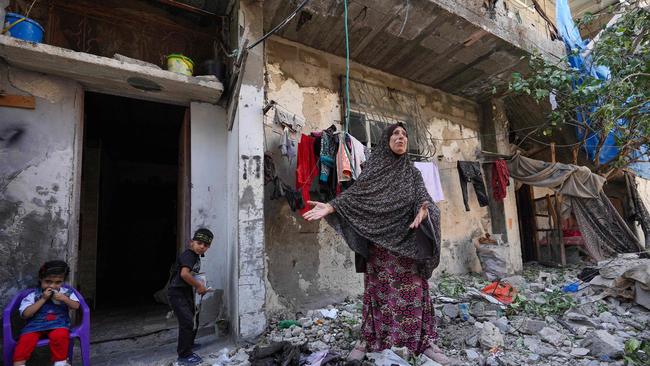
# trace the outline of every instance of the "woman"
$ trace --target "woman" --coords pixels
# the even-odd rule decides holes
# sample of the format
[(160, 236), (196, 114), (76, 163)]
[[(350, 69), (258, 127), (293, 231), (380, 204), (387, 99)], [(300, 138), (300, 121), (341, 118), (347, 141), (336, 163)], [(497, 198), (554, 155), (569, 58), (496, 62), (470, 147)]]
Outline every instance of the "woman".
[(406, 347), (416, 354), (423, 353), (437, 362), (444, 364), (450, 362), (433, 342), (437, 339), (434, 314), (427, 281), (439, 261), (440, 240), (439, 211), (426, 190), (421, 174), (407, 158), (408, 136), (404, 124), (398, 123), (387, 127), (356, 182), (348, 189), (328, 203), (309, 201), (314, 207), (302, 216), (309, 221), (325, 218), (344, 238), (355, 254), (357, 271), (365, 272), (364, 283), (362, 339), (350, 354), (349, 359), (362, 359), (367, 351), (380, 352), (393, 346)]

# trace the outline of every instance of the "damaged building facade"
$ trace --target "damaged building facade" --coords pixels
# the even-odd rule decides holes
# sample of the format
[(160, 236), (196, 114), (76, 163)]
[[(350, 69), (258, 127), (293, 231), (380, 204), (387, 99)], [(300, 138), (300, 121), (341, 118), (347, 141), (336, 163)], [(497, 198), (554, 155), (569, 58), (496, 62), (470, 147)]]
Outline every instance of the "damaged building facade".
[[(237, 338), (252, 338), (265, 331), (269, 314), (316, 308), (363, 292), (363, 277), (354, 271), (354, 255), (327, 223), (305, 222), (284, 198), (274, 198), (275, 183), (264, 184), (266, 170), (272, 161), (279, 181), (296, 188), (296, 158), (283, 156), (279, 148), (286, 133), (275, 115), (280, 112), (300, 121), (301, 127), (287, 136), (297, 144), (300, 136), (332, 127), (344, 130), (344, 77), (346, 70), (343, 5), (342, 1), (312, 0), (284, 28), (246, 52), (232, 52), (262, 38), (298, 6), (297, 2), (276, 0), (212, 2), (215, 8), (173, 7), (142, 1), (125, 6), (118, 1), (50, 1), (37, 4), (30, 17), (40, 21), (47, 33), (40, 45), (0, 35), (0, 79), (4, 102), (0, 110), (0, 274), (0, 304), (4, 306), (18, 290), (33, 284), (39, 264), (51, 258), (63, 258), (72, 266), (71, 282), (89, 299), (98, 314), (125, 311), (113, 294), (128, 282), (130, 294), (142, 305), (148, 305), (160, 320), (142, 329), (165, 329), (164, 311), (153, 305), (154, 296), (165, 286), (174, 257), (197, 227), (209, 227), (216, 236), (202, 264), (212, 288), (219, 289), (204, 300), (201, 323), (206, 332), (228, 322), (230, 334)], [(508, 273), (520, 271), (529, 251), (521, 215), (522, 198), (512, 180), (503, 202), (492, 199), (491, 167), (485, 153), (510, 154), (510, 134), (525, 130), (519, 120), (530, 106), (501, 98), (512, 73), (526, 68), (521, 57), (536, 50), (550, 57), (565, 53), (546, 18), (555, 19), (552, 2), (538, 10), (532, 1), (362, 0), (349, 2), (350, 92), (350, 133), (369, 146), (383, 125), (403, 121), (415, 135), (414, 159), (437, 165), (444, 198), (437, 203), (441, 210), (442, 260), (432, 280), (442, 273), (456, 274), (481, 270), (474, 241), (487, 233), (501, 240)], [(184, 76), (157, 68), (165, 54), (182, 53), (198, 62), (217, 59), (229, 72), (210, 77)], [(481, 207), (470, 184), (466, 211), (457, 169), (457, 161), (482, 162), (490, 205)], [(643, 199), (650, 205), (650, 183), (636, 178)], [(25, 10), (31, 1), (10, 1), (11, 10)], [(532, 190), (532, 199), (544, 197), (548, 192)]]
[[(569, 219), (557, 224), (546, 202), (554, 202), (554, 192), (549, 189), (527, 186), (520, 190), (511, 178), (504, 201), (492, 199), (492, 163), (498, 154), (509, 155), (517, 135), (521, 138), (543, 121), (548, 112), (531, 101), (506, 95), (507, 86), (512, 73), (526, 70), (524, 55), (537, 51), (552, 59), (564, 55), (564, 44), (556, 37), (555, 2), (499, 1), (495, 2), (397, 1), (372, 2), (356, 1), (349, 3), (348, 14), (350, 67), (349, 82), (350, 134), (370, 147), (385, 124), (403, 121), (410, 130), (411, 155), (413, 160), (437, 165), (444, 198), (436, 203), (441, 210), (442, 244), (441, 263), (434, 273), (433, 282), (441, 275), (482, 271), (475, 244), (487, 233), (501, 240), (500, 255), (505, 261), (508, 273), (518, 273), (526, 261), (568, 263), (585, 254), (579, 244), (560, 238), (555, 249), (555, 231), (562, 232)], [(315, 1), (308, 3), (290, 24), (265, 42), (265, 150), (281, 183), (296, 187), (296, 158), (279, 147), (286, 143), (286, 115), (299, 120), (299, 128), (290, 133), (298, 144), (300, 135), (323, 131), (333, 125), (340, 131), (345, 129), (345, 101), (346, 46), (343, 5), (337, 2)], [(306, 222), (283, 198), (276, 199), (277, 183), (268, 183), (265, 192), (266, 313), (289, 313), (319, 307), (363, 293), (363, 276), (354, 272), (354, 254), (327, 223)], [(480, 207), (473, 190), (469, 188), (469, 210), (465, 210), (457, 165), (458, 161), (481, 162), (490, 203), (487, 207)], [(643, 233), (629, 217), (630, 208), (625, 206), (625, 184), (618, 180), (606, 184), (605, 191), (619, 213), (636, 232), (643, 243)], [(282, 1), (265, 1), (262, 8), (264, 28), (267, 32), (295, 7)], [(569, 150), (554, 152), (541, 145), (531, 147), (534, 159), (572, 163)], [(575, 1), (571, 5), (577, 16), (587, 11), (598, 11), (609, 5)], [(636, 184), (644, 200), (648, 202), (647, 180), (637, 177)], [(317, 182), (311, 185), (311, 198), (317, 200), (323, 196)]]
[[(410, 143), (420, 145), (413, 157), (417, 160), (435, 163), (439, 172), (444, 199), (436, 203), (441, 210), (442, 243), (441, 264), (433, 275), (481, 271), (474, 244), (475, 240), (487, 233), (501, 237), (508, 270), (513, 273), (523, 269), (515, 189), (512, 183), (503, 202), (491, 201), (489, 207), (480, 207), (472, 188), (469, 188), (469, 212), (465, 209), (457, 167), (457, 161), (483, 161), (482, 150), (507, 154), (509, 146), (507, 132), (510, 127), (503, 101), (493, 96), (492, 86), (507, 84), (510, 73), (523, 67), (520, 57), (534, 47), (556, 54), (563, 52), (562, 45), (551, 40), (542, 19), (526, 11), (527, 23), (521, 24), (507, 12), (507, 2), (494, 9), (487, 9), (479, 2), (466, 2), (462, 5), (435, 1), (407, 2), (399, 1), (375, 2), (354, 1), (349, 6), (350, 80), (351, 134), (364, 143), (369, 140), (356, 124), (366, 123), (372, 140), (386, 123), (403, 120), (410, 129)], [(299, 19), (266, 42), (266, 100), (277, 103), (276, 110), (296, 115), (305, 122), (302, 133), (324, 130), (333, 124), (343, 130), (345, 104), (342, 94), (345, 71), (345, 36), (343, 32), (342, 7), (333, 2), (317, 1), (308, 4)], [(265, 207), (265, 244), (267, 260), (267, 311), (272, 312), (315, 307), (363, 293), (363, 276), (354, 271), (354, 254), (328, 224), (306, 222), (283, 201), (270, 199), (273, 183), (266, 188)], [(266, 151), (272, 155), (280, 181), (294, 182), (296, 160), (282, 156), (279, 148), (283, 131), (271, 109), (265, 116)], [(291, 6), (280, 1), (265, 1), (263, 8), (265, 29), (269, 29)], [(487, 174), (488, 196), (492, 195)]]
[[(46, 260), (63, 259), (71, 266), (70, 282), (84, 295), (93, 312), (93, 343), (163, 331), (175, 327), (175, 319), (165, 319), (169, 306), (155, 303), (166, 300), (164, 290), (176, 255), (184, 249), (193, 231), (204, 226), (215, 232), (214, 243), (202, 262), (210, 286), (217, 290), (204, 298), (201, 324), (204, 332), (215, 332), (215, 323), (220, 323), (220, 330), (250, 338), (265, 328), (264, 316), (257, 311), (263, 306), (264, 296), (247, 290), (263, 278), (262, 125), (249, 115), (261, 104), (262, 73), (240, 73), (241, 104), (228, 110), (226, 101), (218, 105), (225, 87), (221, 50), (232, 26), (223, 14), (227, 4), (198, 7), (118, 1), (38, 1), (28, 15), (45, 28), (43, 43), (30, 42), (0, 34), (1, 115), (0, 223), (0, 303), (3, 308), (20, 289), (36, 286), (39, 266)], [(201, 77), (188, 76), (161, 69), (168, 54), (183, 54), (195, 60), (195, 75), (210, 75)], [(33, 1), (2, 1), (3, 10), (25, 14)], [(247, 62), (261, 64), (261, 47), (251, 51)], [(229, 319), (233, 319), (229, 331), (221, 326)], [(259, 98), (246, 92), (260, 89)], [(239, 319), (250, 328), (238, 329)], [(102, 323), (118, 327), (101, 328)]]

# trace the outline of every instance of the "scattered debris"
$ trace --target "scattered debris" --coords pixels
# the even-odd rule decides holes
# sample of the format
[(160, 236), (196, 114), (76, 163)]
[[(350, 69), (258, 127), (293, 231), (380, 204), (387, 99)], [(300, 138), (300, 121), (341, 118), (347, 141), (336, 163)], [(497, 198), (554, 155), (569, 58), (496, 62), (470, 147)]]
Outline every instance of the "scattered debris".
[[(634, 302), (634, 298), (615, 297), (605, 293), (608, 287), (595, 286), (579, 279), (578, 275), (589, 275), (578, 266), (563, 268), (548, 268), (529, 263), (521, 276), (512, 276), (497, 282), (513, 289), (512, 304), (506, 305), (494, 296), (480, 292), (491, 283), (478, 275), (444, 276), (432, 281), (432, 292), (438, 320), (439, 346), (448, 357), (458, 361), (457, 365), (542, 365), (585, 366), (620, 365), (647, 365), (650, 348), (650, 311)], [(361, 298), (353, 298), (326, 308), (294, 314), (278, 314), (278, 319), (271, 319), (268, 331), (261, 338), (256, 346), (230, 351), (217, 363), (218, 353), (210, 364), (241, 366), (260, 365), (259, 360), (290, 356), (292, 360), (301, 359), (301, 365), (324, 366), (345, 365), (344, 359), (360, 337), (361, 329)], [(404, 348), (396, 348), (368, 354), (366, 360), (358, 366), (383, 365), (437, 366), (438, 364), (423, 355), (417, 357)], [(638, 265), (629, 266), (621, 259), (615, 261), (617, 270), (608, 267), (604, 274), (597, 272), (609, 265), (604, 262), (593, 268), (597, 273), (593, 279), (616, 280)], [(574, 283), (580, 283), (577, 292), (565, 292), (562, 288)], [(643, 285), (643, 277), (635, 276), (634, 283)]]

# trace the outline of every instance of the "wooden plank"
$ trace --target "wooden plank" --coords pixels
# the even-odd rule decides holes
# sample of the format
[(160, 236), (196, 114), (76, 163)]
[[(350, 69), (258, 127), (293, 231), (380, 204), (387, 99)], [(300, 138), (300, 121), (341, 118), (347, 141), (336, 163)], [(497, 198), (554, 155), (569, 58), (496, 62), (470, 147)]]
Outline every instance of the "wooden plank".
[(566, 266), (567, 263), (566, 260), (565, 244), (563, 238), (562, 228), (561, 221), (561, 211), (562, 197), (560, 194), (556, 194), (555, 198), (556, 208), (557, 221), (558, 225), (557, 229), (558, 233), (560, 248), (560, 257), (562, 266)]
[(554, 163), (556, 162), (556, 147), (554, 142), (552, 142), (551, 144), (550, 142), (551, 154), (551, 162)]
[[(555, 214), (555, 208), (551, 199), (551, 194), (546, 194), (547, 211), (549, 215), (548, 222), (550, 228), (555, 229), (557, 228), (557, 218)], [(554, 241), (554, 237), (551, 231), (551, 237), (547, 236), (548, 240), (549, 247), (551, 251), (551, 255), (554, 261), (557, 261), (558, 257)]]
[(537, 205), (534, 196), (534, 191), (532, 186), (529, 186), (529, 196), (532, 204), (533, 214), (534, 215), (532, 221), (533, 238), (536, 258), (537, 261), (541, 261), (540, 244), (537, 236), (538, 234), (538, 230), (537, 219), (535, 215), (537, 214)]
[(24, 109), (35, 109), (35, 97), (31, 96), (12, 95), (8, 95), (0, 95), (0, 106), (3, 107), (19, 108)]

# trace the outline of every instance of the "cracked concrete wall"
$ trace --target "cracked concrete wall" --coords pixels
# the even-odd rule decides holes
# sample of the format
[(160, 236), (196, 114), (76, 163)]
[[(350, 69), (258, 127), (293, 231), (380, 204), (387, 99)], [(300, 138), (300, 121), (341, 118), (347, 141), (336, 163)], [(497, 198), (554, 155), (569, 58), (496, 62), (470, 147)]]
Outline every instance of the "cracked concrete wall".
[(0, 307), (4, 307), (13, 295), (19, 290), (37, 285), (37, 270), (44, 261), (55, 259), (66, 260), (72, 268), (70, 282), (74, 282), (77, 256), (79, 190), (80, 148), (82, 132), (83, 91), (80, 85), (71, 81), (0, 65), (0, 89), (9, 94), (35, 96), (35, 110), (2, 107), (0, 113)]
[[(363, 276), (354, 272), (354, 255), (342, 240), (325, 222), (309, 223), (290, 210), (286, 200), (270, 200), (271, 184), (266, 187), (264, 206), (265, 224), (265, 242), (267, 261), (267, 295), (266, 308), (269, 313), (314, 308), (362, 293)], [(479, 207), (472, 187), (469, 188), (470, 213), (465, 211), (456, 166), (456, 160), (475, 160), (480, 148), (480, 140), (471, 137), (478, 135), (480, 108), (476, 103), (366, 67), (353, 63), (351, 67), (351, 77), (376, 83), (415, 95), (423, 113), (423, 118), (434, 138), (447, 140), (436, 144), (437, 154), (443, 157), (437, 163), (446, 200), (438, 203), (442, 213), (442, 261), (432, 280), (443, 272), (462, 273), (481, 268), (471, 240), (492, 229), (488, 209)], [(345, 60), (278, 37), (272, 37), (266, 47), (266, 92), (268, 100), (275, 100), (281, 107), (307, 120), (302, 133), (321, 130), (336, 122), (340, 130), (339, 77), (344, 74)], [(273, 156), (278, 175), (286, 184), (295, 185), (295, 162), (281, 156), (279, 151), (280, 127), (273, 125), (273, 110), (265, 116), (265, 150)]]
[[(236, 298), (237, 305), (236, 334), (238, 338), (250, 339), (259, 335), (265, 330), (267, 323), (265, 311), (266, 288), (264, 280), (265, 265), (264, 258), (263, 173), (263, 97), (264, 75), (263, 47), (261, 45), (250, 50), (246, 61), (235, 119), (238, 139), (237, 159), (238, 171), (238, 223), (237, 240), (238, 244)], [(239, 1), (239, 22), (241, 26), (240, 43), (245, 39), (254, 40), (262, 36), (263, 26), (262, 21), (263, 13), (261, 1)]]
[[(565, 52), (563, 43), (558, 40), (552, 40), (546, 26), (546, 21), (529, 5), (530, 1), (504, 0), (467, 0), (463, 1), (449, 0), (430, 0), (444, 9), (465, 19), (504, 40), (528, 52), (539, 52), (544, 56), (553, 58), (563, 56)], [(551, 20), (555, 22), (555, 6), (554, 2), (547, 3), (540, 1), (545, 13)]]

